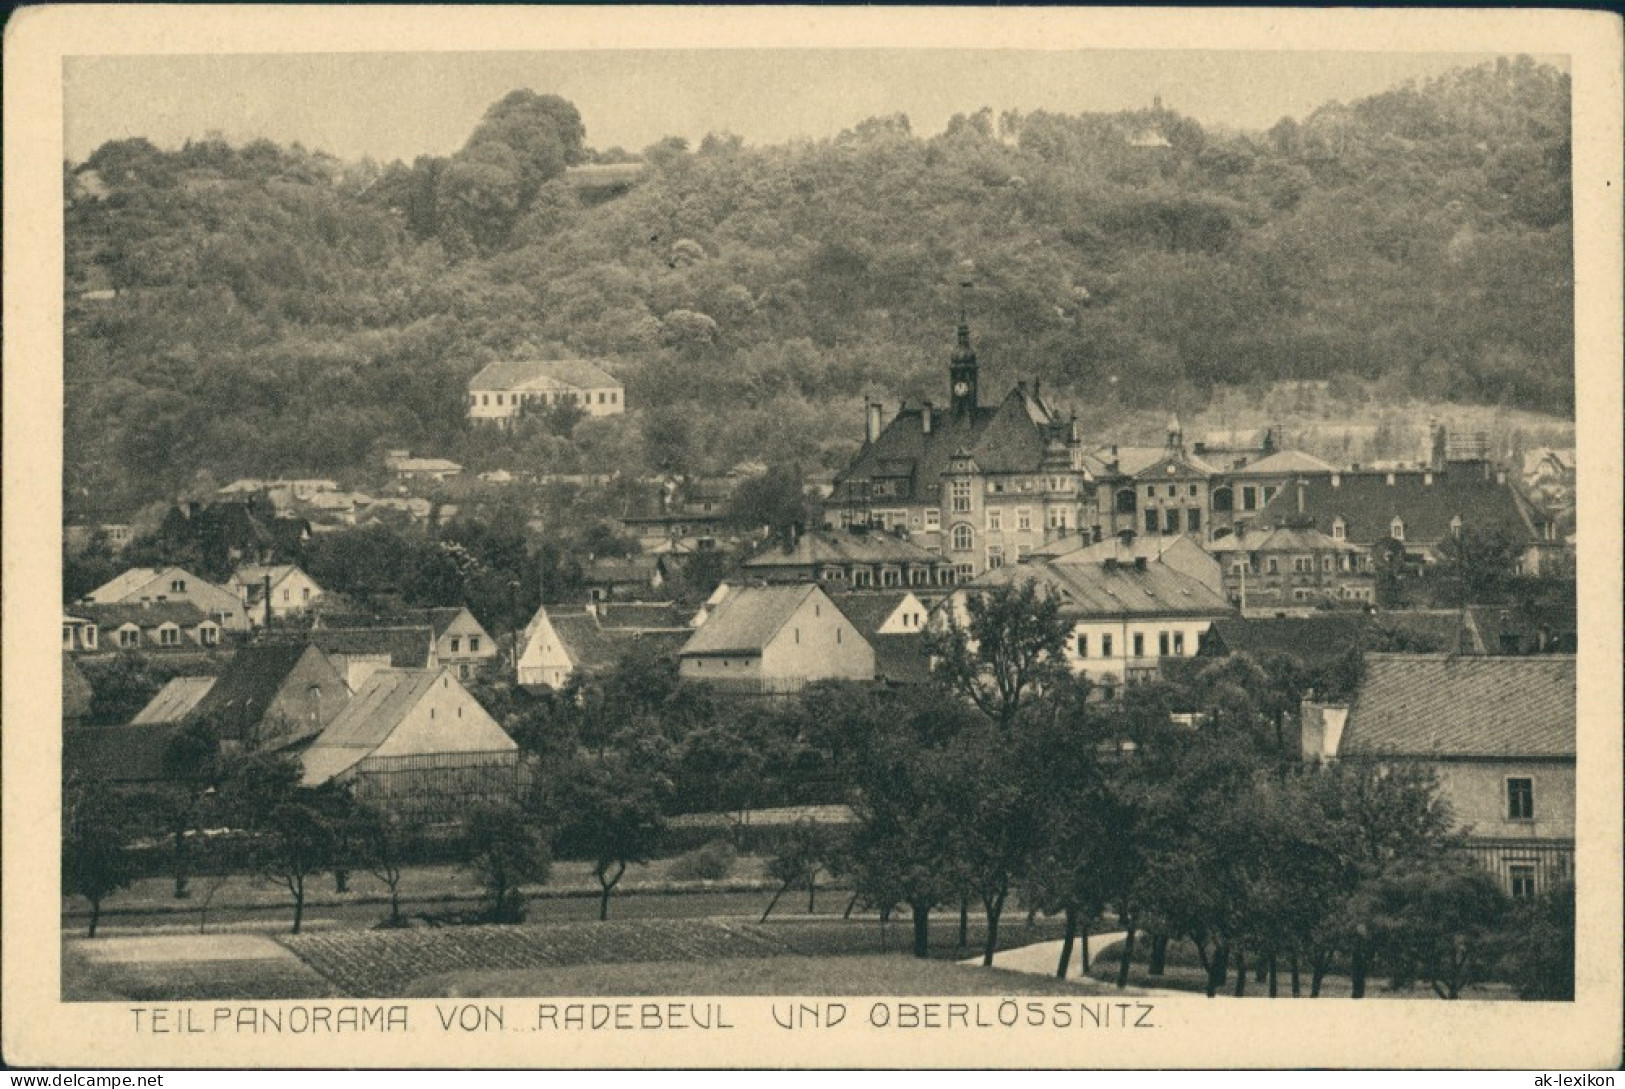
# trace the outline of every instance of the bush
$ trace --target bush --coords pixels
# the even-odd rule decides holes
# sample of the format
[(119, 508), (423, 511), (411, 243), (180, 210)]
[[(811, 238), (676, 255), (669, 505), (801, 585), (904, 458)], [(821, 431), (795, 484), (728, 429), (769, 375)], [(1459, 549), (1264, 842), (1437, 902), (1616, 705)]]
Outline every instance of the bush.
[(669, 876), (674, 880), (703, 880), (714, 881), (726, 878), (732, 870), (737, 858), (737, 851), (729, 841), (717, 839), (709, 841), (700, 847), (677, 858), (670, 867)]

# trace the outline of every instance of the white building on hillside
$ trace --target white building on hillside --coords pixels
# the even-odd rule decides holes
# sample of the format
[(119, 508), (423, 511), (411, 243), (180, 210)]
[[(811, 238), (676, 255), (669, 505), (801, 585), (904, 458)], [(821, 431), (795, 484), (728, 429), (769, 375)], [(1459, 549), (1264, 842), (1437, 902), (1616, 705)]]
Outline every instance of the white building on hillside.
[(511, 426), (512, 421), (527, 412), (537, 412), (564, 405), (573, 405), (591, 417), (618, 414), (625, 412), (625, 395), (622, 383), (595, 363), (582, 360), (550, 360), (519, 362), (496, 362), (487, 365), (469, 381), (468, 414), (471, 421)]

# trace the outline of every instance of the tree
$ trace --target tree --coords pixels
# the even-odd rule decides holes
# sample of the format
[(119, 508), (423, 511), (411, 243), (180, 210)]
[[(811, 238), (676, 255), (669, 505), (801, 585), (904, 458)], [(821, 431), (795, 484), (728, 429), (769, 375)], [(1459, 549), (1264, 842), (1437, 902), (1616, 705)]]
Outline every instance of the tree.
[(96, 937), (103, 901), (111, 894), (129, 885), (137, 873), (128, 849), (129, 823), (117, 796), (72, 785), (64, 791), (63, 832), (61, 866), (62, 891), (66, 895), (81, 895), (89, 902), (92, 912), (86, 936)]
[(389, 890), (390, 910), (387, 925), (394, 927), (405, 926), (405, 921), (401, 913), (399, 892), (407, 861), (413, 854), (422, 834), (421, 826), (409, 816), (362, 803), (357, 806), (354, 814), (355, 830), (359, 856), (366, 871), (384, 883)]
[(818, 875), (829, 867), (835, 850), (835, 837), (829, 828), (802, 817), (797, 820), (782, 840), (767, 867), (768, 875), (782, 882), (761, 916), (764, 923), (783, 894), (794, 887), (806, 887), (808, 894), (808, 914), (813, 912)]
[(1575, 993), (1575, 887), (1572, 881), (1564, 881), (1532, 900), (1519, 903), (1507, 928), (1508, 946), (1504, 968), (1505, 976), (1517, 987), (1520, 998), (1527, 1000), (1571, 1001)]
[(1377, 942), (1392, 970), (1395, 988), (1417, 980), (1428, 983), (1440, 999), (1455, 1000), (1464, 988), (1485, 978), (1495, 964), (1495, 954), (1508, 912), (1508, 901), (1492, 875), (1473, 861), (1452, 853), (1410, 860), (1381, 875), (1375, 886), (1376, 913), (1372, 924)]
[(947, 686), (966, 699), (1003, 730), (1009, 730), (1026, 703), (1047, 687), (1059, 684), (1069, 675), (1062, 654), (1072, 626), (1061, 614), (1061, 598), (1050, 589), (1040, 590), (1035, 578), (966, 592), (963, 600), (967, 619), (963, 623), (954, 609), (948, 610), (946, 626), (927, 633), (927, 645)]
[(1503, 529), (1497, 526), (1482, 530), (1465, 526), (1441, 545), (1442, 572), (1459, 590), (1459, 604), (1465, 606), (1503, 601), (1509, 583), (1515, 574), (1522, 550), (1518, 543)]
[(550, 870), (551, 856), (544, 837), (524, 810), (513, 804), (493, 804), (479, 807), (470, 812), (464, 822), (465, 862), (485, 891), (487, 901), (484, 916), (490, 922), (513, 923), (523, 921), (525, 910), (522, 885), (546, 882)]
[(257, 830), (254, 848), (255, 868), (260, 874), (287, 889), (295, 903), (291, 932), (297, 934), (301, 931), (308, 881), (335, 865), (337, 838), (330, 818), (314, 805), (301, 801), (290, 800), (279, 803), (270, 811)]
[(562, 850), (588, 857), (593, 863), (593, 874), (600, 884), (599, 919), (606, 921), (610, 897), (629, 865), (647, 863), (665, 827), (660, 801), (664, 792), (662, 778), (647, 768), (639, 768), (620, 753), (607, 753), (595, 758), (583, 758), (558, 771), (548, 804), (558, 820), (558, 842)]

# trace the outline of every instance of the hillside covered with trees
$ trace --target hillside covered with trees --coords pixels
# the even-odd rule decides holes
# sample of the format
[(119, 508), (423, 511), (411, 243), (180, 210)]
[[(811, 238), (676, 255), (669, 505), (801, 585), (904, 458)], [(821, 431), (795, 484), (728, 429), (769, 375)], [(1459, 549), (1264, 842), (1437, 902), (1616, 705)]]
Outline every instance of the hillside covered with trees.
[[(1219, 388), (1327, 378), (1344, 387), (1573, 413), (1569, 77), (1519, 57), (1282, 120), (1265, 133), (1216, 133), (1162, 106), (1130, 114), (972, 113), (924, 137), (902, 115), (870, 119), (830, 140), (760, 148), (718, 133), (692, 148), (673, 138), (644, 150), (635, 182), (608, 190), (583, 187), (567, 166), (632, 158), (587, 147), (590, 120), (562, 99), (517, 90), (495, 104), (456, 154), (382, 166), (260, 141), (237, 147), (209, 138), (166, 152), (139, 138), (103, 144), (84, 164), (64, 164), (66, 235), (66, 484), (71, 507), (134, 505), (174, 495), (205, 469), (222, 483), (236, 475), (309, 474), (353, 479), (389, 444), (485, 465), (558, 470), (710, 470), (745, 458), (836, 467), (859, 437), (862, 396), (943, 398), (942, 368), (965, 279), (987, 389), (1037, 377), (1099, 429), (1127, 408), (1200, 406)], [(464, 383), (485, 361), (560, 354), (606, 359), (627, 384), (629, 414), (600, 421), (540, 421), (512, 437), (468, 432)]]

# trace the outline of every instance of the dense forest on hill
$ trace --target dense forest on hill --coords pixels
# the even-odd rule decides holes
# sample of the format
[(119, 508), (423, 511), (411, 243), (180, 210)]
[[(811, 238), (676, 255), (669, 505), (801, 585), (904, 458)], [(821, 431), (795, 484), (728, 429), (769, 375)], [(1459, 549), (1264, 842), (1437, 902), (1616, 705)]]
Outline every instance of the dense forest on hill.
[[(590, 150), (582, 117), (564, 100), (518, 90), (494, 105), (457, 154), (383, 166), (260, 141), (237, 147), (209, 138), (166, 152), (139, 138), (103, 144), (84, 164), (64, 164), (66, 235), (66, 482), (70, 507), (134, 505), (192, 486), (196, 475), (318, 474), (358, 480), (385, 444), (510, 468), (704, 470), (749, 459), (837, 466), (859, 436), (862, 396), (944, 398), (943, 364), (964, 293), (991, 396), (1021, 377), (1038, 378), (1098, 427), (1126, 408), (1202, 405), (1215, 389), (1301, 378), (1571, 414), (1574, 400), (1568, 76), (1519, 57), (1282, 120), (1265, 133), (1213, 132), (1163, 106), (1127, 114), (979, 113), (955, 117), (942, 134), (920, 136), (902, 115), (871, 119), (830, 140), (759, 148), (719, 133), (693, 148), (674, 138), (644, 150), (641, 178), (608, 194), (574, 185), (567, 166), (628, 158)], [(464, 422), (464, 382), (484, 361), (563, 354), (606, 359), (628, 386), (629, 415), (601, 421), (539, 420), (516, 436), (470, 433)]]

